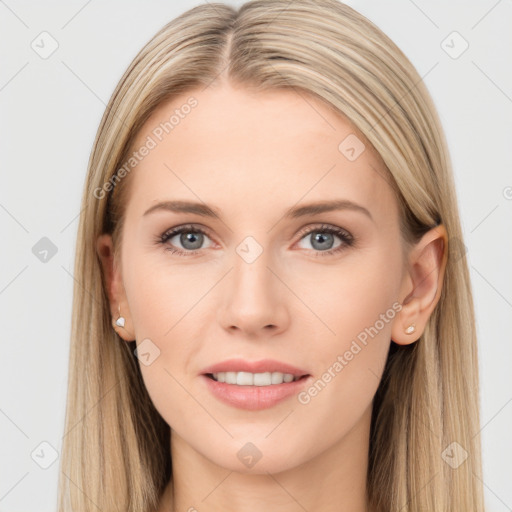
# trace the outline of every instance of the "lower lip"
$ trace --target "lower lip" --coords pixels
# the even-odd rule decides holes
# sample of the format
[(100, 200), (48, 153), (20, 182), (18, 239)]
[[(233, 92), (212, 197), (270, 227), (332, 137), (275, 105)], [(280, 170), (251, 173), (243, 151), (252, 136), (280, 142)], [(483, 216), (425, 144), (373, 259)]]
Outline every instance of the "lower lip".
[(241, 409), (252, 410), (260, 410), (269, 408), (277, 404), (292, 395), (296, 395), (305, 385), (310, 380), (311, 376), (304, 377), (296, 381), (268, 386), (242, 386), (218, 382), (205, 375), (200, 375), (206, 382), (208, 388), (216, 398), (227, 404)]

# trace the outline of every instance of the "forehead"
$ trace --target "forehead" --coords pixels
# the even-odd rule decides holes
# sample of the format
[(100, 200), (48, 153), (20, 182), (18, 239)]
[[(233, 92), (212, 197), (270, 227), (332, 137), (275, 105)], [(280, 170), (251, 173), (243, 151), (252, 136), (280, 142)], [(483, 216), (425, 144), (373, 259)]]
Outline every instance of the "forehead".
[(343, 116), (335, 112), (313, 95), (288, 89), (258, 92), (224, 83), (214, 87), (192, 90), (159, 106), (141, 129), (133, 145), (134, 151), (146, 144), (153, 146), (137, 164), (132, 174), (133, 187), (137, 192), (133, 197), (141, 206), (163, 199), (199, 199), (226, 209), (228, 200), (234, 211), (238, 205), (237, 198), (243, 198), (244, 210), (265, 206), (287, 207), (304, 197), (304, 201), (344, 198), (371, 205), (376, 214), (397, 207), (384, 165), (377, 152)]

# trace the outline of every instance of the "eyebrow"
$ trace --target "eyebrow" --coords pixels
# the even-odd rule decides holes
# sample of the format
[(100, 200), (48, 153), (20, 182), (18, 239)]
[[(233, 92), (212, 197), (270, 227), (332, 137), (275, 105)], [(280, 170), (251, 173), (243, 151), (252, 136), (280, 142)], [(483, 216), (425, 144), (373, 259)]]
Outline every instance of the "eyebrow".
[[(285, 211), (284, 218), (297, 218), (309, 215), (315, 215), (326, 212), (338, 210), (353, 210), (364, 214), (369, 217), (372, 221), (374, 220), (370, 212), (364, 207), (347, 199), (341, 199), (337, 200), (322, 201), (291, 208)], [(144, 216), (156, 211), (169, 211), (177, 213), (190, 213), (206, 217), (212, 217), (221, 218), (220, 211), (218, 208), (202, 203), (187, 201), (173, 200), (171, 201), (163, 201), (155, 204), (148, 209), (144, 214)]]

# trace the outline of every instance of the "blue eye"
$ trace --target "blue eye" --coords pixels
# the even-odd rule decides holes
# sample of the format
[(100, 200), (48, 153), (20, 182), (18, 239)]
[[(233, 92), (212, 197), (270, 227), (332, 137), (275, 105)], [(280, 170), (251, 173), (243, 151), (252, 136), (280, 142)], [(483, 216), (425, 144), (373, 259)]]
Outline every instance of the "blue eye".
[[(326, 225), (310, 229), (302, 236), (301, 240), (309, 238), (310, 242), (314, 249), (319, 249), (315, 252), (315, 256), (325, 256), (332, 255), (341, 251), (354, 244), (354, 238), (350, 233), (343, 229), (337, 227)], [(341, 241), (339, 244), (333, 247), (333, 244), (336, 237)]]
[[(166, 232), (160, 237), (159, 242), (167, 246), (164, 248), (172, 253), (183, 255), (190, 255), (198, 253), (207, 235), (202, 229), (189, 225), (176, 228)], [(177, 248), (170, 244), (170, 240), (179, 236), (179, 243), (182, 245), (183, 249)]]
[[(353, 245), (355, 240), (351, 234), (342, 228), (327, 225), (323, 225), (318, 227), (312, 228), (305, 232), (301, 233), (301, 241), (310, 237), (311, 243), (316, 256), (323, 256), (332, 255), (341, 251)], [(157, 242), (165, 246), (165, 250), (183, 256), (190, 256), (199, 253), (205, 240), (210, 238), (204, 230), (193, 225), (186, 225), (166, 231), (158, 238)], [(182, 248), (177, 247), (169, 242), (175, 237), (178, 241)], [(332, 246), (336, 237), (341, 241), (334, 247)]]

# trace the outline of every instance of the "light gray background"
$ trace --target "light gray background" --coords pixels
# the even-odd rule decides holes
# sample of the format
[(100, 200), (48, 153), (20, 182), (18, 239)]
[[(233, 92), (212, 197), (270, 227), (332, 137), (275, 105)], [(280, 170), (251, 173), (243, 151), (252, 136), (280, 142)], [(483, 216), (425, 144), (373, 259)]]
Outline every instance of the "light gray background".
[[(60, 455), (63, 432), (73, 277), (73, 257), (81, 194), (91, 147), (103, 110), (118, 80), (139, 49), (168, 21), (201, 1), (48, 1), (44, 3), (0, 0), (0, 77), (1, 135), (0, 227), (2, 235), (0, 274), (1, 348), (0, 399), (0, 512), (51, 511), (56, 509), (59, 458), (45, 470), (39, 466), (51, 463), (52, 449), (41, 442), (50, 443)], [(461, 1), (363, 0), (347, 2), (382, 28), (413, 62), (432, 94), (446, 132), (452, 158), (476, 306), (480, 356), (482, 431), (486, 501), (489, 511), (512, 511), (512, 345), (509, 332), (512, 307), (512, 150), (512, 4), (510, 0)], [(59, 43), (56, 51), (44, 60), (30, 45), (45, 30)], [(50, 238), (58, 252), (44, 264), (31, 250), (42, 237)], [(470, 46), (456, 59), (444, 50), (459, 53), (464, 42), (451, 34), (456, 30)]]

